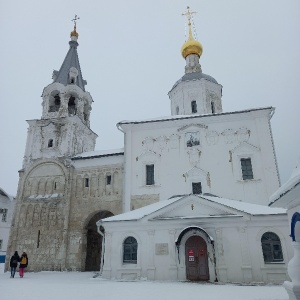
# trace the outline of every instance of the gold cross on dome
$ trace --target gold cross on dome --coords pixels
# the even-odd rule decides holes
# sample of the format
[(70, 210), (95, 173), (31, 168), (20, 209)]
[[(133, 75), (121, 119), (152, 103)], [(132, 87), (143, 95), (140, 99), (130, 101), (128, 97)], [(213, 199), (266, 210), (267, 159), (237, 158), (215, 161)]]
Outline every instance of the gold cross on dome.
[(182, 16), (186, 16), (188, 20), (188, 25), (191, 25), (191, 19), (192, 15), (197, 13), (198, 12), (190, 11), (190, 7), (188, 5), (187, 7), (187, 11), (186, 13), (182, 13)]

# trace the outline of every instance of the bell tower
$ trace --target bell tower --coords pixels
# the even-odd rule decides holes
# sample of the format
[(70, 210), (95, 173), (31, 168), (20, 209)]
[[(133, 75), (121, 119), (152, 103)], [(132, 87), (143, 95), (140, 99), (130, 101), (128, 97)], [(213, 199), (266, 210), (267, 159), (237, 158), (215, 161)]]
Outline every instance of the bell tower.
[(221, 99), (222, 93), (222, 86), (212, 77), (203, 73), (199, 61), (203, 51), (202, 45), (194, 38), (192, 30), (192, 15), (196, 13), (191, 11), (187, 6), (187, 12), (181, 15), (187, 16), (188, 22), (188, 38), (181, 48), (181, 53), (186, 62), (185, 71), (185, 75), (176, 82), (168, 94), (171, 102), (171, 115), (211, 114), (222, 113), (222, 103)]
[(44, 88), (42, 95), (42, 115), (41, 119), (27, 121), (29, 125), (23, 168), (30, 165), (32, 161), (41, 158), (49, 158), (70, 157), (83, 152), (94, 150), (97, 135), (90, 129), (90, 115), (93, 100), (90, 94), (84, 89), (87, 82), (83, 79), (78, 57), (77, 49), (78, 45), (78, 34), (76, 30), (76, 26), (77, 16), (75, 16), (74, 23), (74, 28), (70, 36), (69, 49), (59, 71), (54, 70), (52, 78), (53, 82)]

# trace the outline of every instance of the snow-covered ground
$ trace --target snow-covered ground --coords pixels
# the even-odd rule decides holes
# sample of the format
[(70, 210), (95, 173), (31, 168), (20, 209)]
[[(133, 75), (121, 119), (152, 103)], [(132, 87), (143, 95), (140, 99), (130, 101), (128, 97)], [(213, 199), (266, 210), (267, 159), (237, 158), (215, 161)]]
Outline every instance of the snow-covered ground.
[(62, 299), (67, 300), (97, 299), (110, 300), (115, 300), (119, 299), (126, 300), (180, 300), (185, 299), (222, 300), (287, 300), (288, 296), (285, 290), (282, 286), (275, 285), (261, 286), (244, 286), (229, 284), (224, 285), (220, 284), (177, 282), (152, 282), (148, 281), (126, 282), (115, 281), (98, 278), (93, 278), (94, 272), (49, 272), (25, 273), (25, 278), (20, 278), (17, 273), (15, 278), (11, 279), (9, 272), (3, 273), (3, 263), (0, 269), (0, 299), (7, 300), (36, 300), (40, 299), (45, 300), (58, 300)]

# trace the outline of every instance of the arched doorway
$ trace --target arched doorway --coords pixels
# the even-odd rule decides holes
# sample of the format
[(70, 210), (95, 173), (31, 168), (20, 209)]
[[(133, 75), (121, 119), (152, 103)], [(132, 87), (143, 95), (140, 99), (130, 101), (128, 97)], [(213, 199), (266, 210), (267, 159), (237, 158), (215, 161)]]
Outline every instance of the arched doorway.
[(98, 220), (113, 216), (112, 212), (106, 211), (100, 211), (93, 216), (88, 223), (85, 229), (87, 230), (86, 248), (85, 271), (98, 271), (100, 270), (100, 266), (102, 246), (102, 239), (101, 235), (97, 232), (97, 228), (96, 223)]
[(198, 236), (192, 236), (187, 239), (185, 246), (185, 251), (186, 273), (186, 279), (193, 281), (205, 281), (209, 280), (208, 256), (207, 251), (207, 245), (205, 241), (202, 237)]

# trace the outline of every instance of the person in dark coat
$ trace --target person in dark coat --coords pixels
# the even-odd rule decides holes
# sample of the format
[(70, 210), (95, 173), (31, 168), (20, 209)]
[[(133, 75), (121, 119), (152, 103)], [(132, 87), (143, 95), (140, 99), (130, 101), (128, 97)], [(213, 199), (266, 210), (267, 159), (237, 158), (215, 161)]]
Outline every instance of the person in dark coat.
[(10, 262), (11, 274), (11, 278), (14, 278), (17, 266), (18, 266), (18, 262), (20, 262), (20, 256), (19, 256), (17, 251), (15, 251), (14, 255), (11, 257)]
[(28, 265), (28, 257), (26, 253), (24, 252), (23, 252), (20, 259), (19, 272), (20, 277), (23, 278), (24, 276), (24, 270)]

